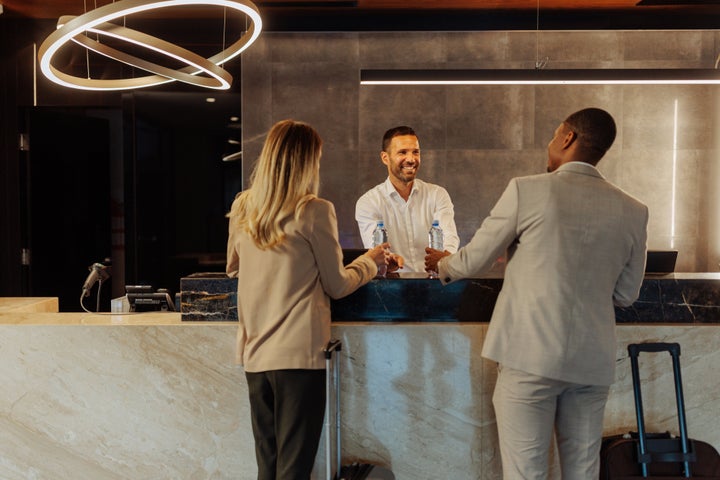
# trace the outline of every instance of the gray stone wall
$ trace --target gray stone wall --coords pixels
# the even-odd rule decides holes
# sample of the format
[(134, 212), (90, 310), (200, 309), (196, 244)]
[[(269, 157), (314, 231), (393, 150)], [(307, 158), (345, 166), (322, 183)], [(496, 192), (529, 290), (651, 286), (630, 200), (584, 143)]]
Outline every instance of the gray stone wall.
[(547, 59), (547, 68), (713, 68), (720, 46), (720, 31), (564, 31), (546, 32), (265, 33), (242, 57), (243, 167), (245, 186), (269, 126), (285, 117), (308, 122), (318, 130), (325, 141), (321, 173), (321, 196), (333, 201), (337, 209), (341, 242), (344, 247), (362, 246), (354, 217), (355, 200), (366, 190), (383, 181), (387, 173), (379, 158), (381, 138), (386, 129), (399, 124), (411, 125), (418, 133), (423, 157), (419, 177), (445, 186), (453, 199), (461, 244), (467, 243), (512, 177), (543, 172), (546, 161), (545, 148), (556, 127), (569, 113), (588, 106), (602, 107), (615, 116), (619, 130), (615, 145), (599, 166), (607, 178), (646, 203), (650, 207), (649, 248), (680, 250), (677, 271), (717, 271), (720, 252), (717, 182), (720, 93), (719, 86), (361, 86), (358, 81), (362, 68), (534, 68), (536, 61)]

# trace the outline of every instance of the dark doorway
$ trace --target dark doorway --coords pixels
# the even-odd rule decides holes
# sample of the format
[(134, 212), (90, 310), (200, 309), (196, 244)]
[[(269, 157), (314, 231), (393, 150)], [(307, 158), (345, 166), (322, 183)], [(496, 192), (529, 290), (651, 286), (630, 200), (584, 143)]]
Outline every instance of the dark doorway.
[[(22, 153), (26, 163), (23, 178), (25, 190), (22, 200), (23, 228), (23, 244), (29, 246), (29, 264), (26, 268), (27, 295), (58, 297), (60, 312), (81, 311), (80, 297), (89, 266), (111, 257), (109, 129), (107, 120), (87, 117), (83, 111), (60, 108), (33, 107), (24, 112), (25, 127), (29, 148)], [(96, 299), (97, 285), (92, 291), (92, 296), (83, 300), (88, 310), (110, 310), (110, 280), (102, 285), (100, 301)]]
[(224, 272), (227, 236), (227, 222), (225, 215), (242, 184), (242, 155), (240, 151), (241, 128), (240, 115), (240, 95), (231, 93), (213, 94), (201, 93), (135, 92), (123, 96), (125, 135), (125, 163), (126, 283), (168, 289), (173, 295), (179, 291), (180, 278), (198, 272)]

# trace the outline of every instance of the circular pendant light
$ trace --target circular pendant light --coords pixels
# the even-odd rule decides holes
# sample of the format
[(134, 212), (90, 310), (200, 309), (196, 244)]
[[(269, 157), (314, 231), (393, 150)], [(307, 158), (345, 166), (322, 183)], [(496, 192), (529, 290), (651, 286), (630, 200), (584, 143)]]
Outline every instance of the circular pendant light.
[[(58, 29), (48, 36), (37, 51), (42, 73), (53, 82), (72, 88), (92, 90), (121, 90), (153, 86), (173, 81), (180, 81), (212, 89), (229, 89), (232, 79), (231, 74), (218, 66), (237, 56), (256, 40), (262, 30), (262, 21), (256, 6), (248, 0), (123, 0), (97, 8), (77, 17), (63, 16), (58, 23)], [(158, 9), (194, 5), (208, 5), (226, 7), (243, 12), (251, 21), (250, 27), (236, 42), (220, 52), (206, 59), (188, 50), (150, 35), (110, 23), (114, 20), (134, 14)], [(53, 56), (70, 40), (107, 57), (146, 71), (152, 75), (125, 79), (97, 79), (78, 77), (61, 71), (52, 64)], [(186, 64), (185, 68), (171, 69), (126, 53), (89, 38), (83, 32), (92, 32), (98, 35), (109, 36), (156, 52)]]

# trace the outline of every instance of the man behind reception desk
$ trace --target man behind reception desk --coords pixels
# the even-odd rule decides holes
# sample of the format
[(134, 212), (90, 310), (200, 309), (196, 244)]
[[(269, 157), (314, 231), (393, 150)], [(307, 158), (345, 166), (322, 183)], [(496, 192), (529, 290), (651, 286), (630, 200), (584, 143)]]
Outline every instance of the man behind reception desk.
[(323, 349), (331, 337), (329, 296), (336, 298), (349, 294), (372, 279), (377, 274), (378, 266), (385, 263), (385, 244), (369, 250), (347, 266), (343, 266), (334, 206), (329, 202), (317, 197), (322, 141), (316, 131), (307, 124), (287, 120), (276, 123), (269, 132), (251, 178), (251, 187), (236, 197), (229, 214), (229, 233), (226, 270), (229, 276), (237, 278), (237, 304), (238, 310), (237, 359), (244, 367), (248, 389), (259, 480), (306, 480), (310, 478), (322, 430), (325, 407), (325, 360)]
[(647, 207), (604, 179), (595, 166), (612, 144), (616, 134), (615, 122), (607, 112), (593, 107), (575, 112), (558, 126), (548, 146), (548, 173), (513, 179), (468, 245), (452, 255), (429, 250), (425, 261), (428, 268), (437, 267), (443, 284), (484, 272), (507, 248), (508, 258), (503, 285), (495, 306), (482, 351), (483, 357), (498, 362), (498, 375), (493, 401), (497, 420), (504, 479), (547, 478), (548, 456), (554, 428), (563, 480), (597, 479), (604, 409), (614, 376), (616, 346), (614, 305), (629, 306), (637, 299), (644, 274), (648, 215)]
[(421, 162), (419, 142), (414, 130), (407, 126), (399, 126), (390, 129), (384, 134), (382, 142), (381, 161), (387, 166), (388, 176), (384, 183), (377, 185), (360, 197), (356, 204), (355, 218), (358, 224), (364, 247), (369, 249), (373, 243), (372, 235), (378, 221), (382, 220), (388, 233), (388, 240), (394, 253), (402, 257), (405, 261), (401, 272), (424, 272), (425, 248), (428, 244), (428, 232), (434, 220), (438, 220), (444, 234), (444, 248), (450, 253), (455, 252), (460, 244), (454, 220), (454, 208), (448, 193), (443, 187), (425, 182), (416, 178)]

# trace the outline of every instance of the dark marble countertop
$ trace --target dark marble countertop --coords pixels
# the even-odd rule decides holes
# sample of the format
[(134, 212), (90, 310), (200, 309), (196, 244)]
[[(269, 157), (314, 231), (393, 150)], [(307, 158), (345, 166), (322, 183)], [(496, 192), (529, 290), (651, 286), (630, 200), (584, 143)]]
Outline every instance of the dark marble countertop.
[[(500, 276), (466, 279), (444, 286), (437, 279), (428, 279), (424, 274), (401, 274), (385, 278), (376, 278), (347, 297), (331, 301), (333, 320), (346, 322), (361, 321), (396, 322), (401, 321), (424, 322), (488, 322), (503, 281)], [(648, 276), (644, 280), (639, 299), (629, 308), (616, 308), (617, 323), (720, 323), (720, 273), (675, 273), (666, 275)], [(181, 311), (183, 320), (231, 321), (237, 320), (236, 295), (237, 280), (214, 275), (181, 279)]]
[(648, 276), (644, 279), (639, 298), (631, 307), (621, 308), (616, 308), (616, 319), (618, 323), (720, 323), (720, 273), (675, 273), (661, 276)]

